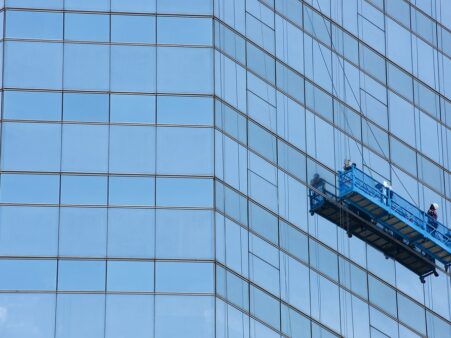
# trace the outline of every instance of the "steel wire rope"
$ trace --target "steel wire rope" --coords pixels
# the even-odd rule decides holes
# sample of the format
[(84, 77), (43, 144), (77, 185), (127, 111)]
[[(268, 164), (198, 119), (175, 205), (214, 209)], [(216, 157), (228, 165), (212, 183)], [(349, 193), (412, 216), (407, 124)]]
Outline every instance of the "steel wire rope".
[[(344, 67), (341, 63), (339, 57), (337, 57), (338, 62), (340, 66), (343, 70), (343, 74), (345, 79), (348, 83), (352, 94), (353, 94), (354, 98), (359, 106), (360, 111), (363, 113), (363, 110), (360, 103), (359, 103), (344, 69)], [(409, 197), (415, 205), (415, 206), (419, 208), (418, 204), (416, 202), (408, 190), (395, 170), (392, 171), (397, 177), (403, 188), (405, 190)], [(371, 127), (370, 123), (365, 119), (364, 119), (368, 126), (368, 130), (372, 133), (373, 137), (381, 151), (385, 156), (385, 154)], [(332, 76), (326, 64), (324, 56), (322, 52), (321, 47), (319, 47), (319, 50), (329, 76), (332, 80), (332, 86), (334, 91), (337, 92), (334, 85)], [(359, 151), (362, 157), (362, 162), (369, 168), (371, 168), (366, 162), (365, 158), (362, 151), (359, 147), (359, 143), (357, 141), (353, 140), (356, 144)], [(336, 49), (333, 45), (332, 38), (324, 18), (322, 18), (326, 28), (327, 33), (331, 39), (332, 48), (336, 51)], [(349, 122), (347, 118), (346, 114), (343, 114), (347, 124), (351, 131)], [(315, 30), (313, 26), (313, 21), (310, 19), (312, 23), (312, 27), (314, 35), (317, 36)], [(320, 5), (318, 4), (319, 8), (322, 13)], [(372, 176), (371, 170), (370, 175)]]
[[(289, 281), (290, 271), (289, 257), (284, 253), (279, 252), (279, 258), (282, 253), (283, 268), (284, 270), (284, 283), (286, 299), (287, 303), (289, 303), (291, 299), (290, 292), (290, 285)], [(286, 34), (285, 25), (286, 24), (282, 23), (283, 45), (283, 55), (288, 58), (288, 34)], [(288, 317), (288, 335), (292, 338), (292, 319), (291, 310), (287, 307)], [(283, 105), (284, 121), (288, 114), (288, 101), (285, 105), (285, 99), (281, 98), (283, 101), (284, 107)], [(277, 65), (275, 60), (274, 68), (275, 66), (275, 79), (277, 84)], [(279, 218), (278, 221), (279, 245), (280, 247), (280, 229)], [(287, 202), (289, 194), (286, 188), (285, 191), (285, 199)], [(275, 37), (274, 40), (274, 46), (277, 50), (277, 42)], [(276, 99), (276, 109), (277, 111), (278, 96), (277, 94)], [(276, 119), (276, 132), (278, 135), (277, 129), (278, 125), (277, 118)], [(277, 150), (278, 159), (280, 155)], [(286, 233), (287, 229), (284, 228)], [(284, 177), (286, 181), (287, 178)], [(279, 272), (280, 274), (280, 267)], [(270, 122), (271, 125), (271, 119)], [(284, 211), (287, 212), (287, 210)]]
[[(250, 240), (249, 231), (247, 230), (247, 253), (248, 276), (249, 280), (254, 277), (254, 263), (251, 264), (250, 256), (255, 256), (250, 251), (250, 247), (251, 243)], [(249, 186), (249, 152), (246, 148), (247, 165), (246, 172), (246, 194), (248, 194)], [(251, 297), (251, 290), (250, 283), (248, 287), (249, 293), (249, 312), (251, 315), (251, 308), (255, 309), (255, 297)], [(249, 334), (250, 336), (252, 331), (252, 327), (255, 333), (257, 329), (257, 321), (254, 319), (251, 320), (249, 315)], [(248, 148), (249, 140), (249, 121), (246, 117), (246, 145)], [(247, 75), (247, 70), (246, 71), (246, 80), (245, 97), (246, 113), (248, 112)], [(249, 212), (249, 201), (246, 197), (246, 207), (248, 211), (246, 215), (247, 226), (249, 229), (249, 219), (250, 221)], [(245, 57), (244, 61), (247, 69), (247, 65), (247, 55), (248, 57), (247, 42), (245, 45)], [(245, 10), (245, 33), (247, 30), (247, 10)], [(238, 106), (238, 98), (237, 100), (237, 108)], [(237, 73), (236, 76), (236, 82), (237, 80)]]
[[(289, 267), (288, 256), (285, 254), (283, 254), (282, 259), (283, 263), (284, 275), (284, 283), (286, 300), (288, 304), (291, 298), (290, 295), (289, 274), (290, 276)], [(286, 311), (288, 311), (289, 335), (292, 336), (292, 318), (290, 308)], [(285, 189), (285, 201), (287, 201), (289, 196), (287, 180), (288, 178), (284, 175), (283, 177)], [(287, 52), (286, 48), (285, 40), (286, 42), (285, 35), (285, 26), (283, 26), (282, 30), (284, 45), (284, 53)], [(284, 110), (283, 108), (284, 115), (288, 115), (288, 110), (287, 105), (284, 104)], [(287, 203), (285, 203), (285, 214), (289, 213)], [(275, 75), (277, 71), (276, 62), (275, 64)], [(277, 131), (277, 119), (276, 121), (276, 133)], [(279, 222), (278, 220), (278, 227), (280, 232)], [(277, 152), (279, 160), (280, 154)], [(280, 202), (278, 202), (279, 208), (280, 210)], [(276, 103), (277, 101), (277, 95), (276, 97)], [(279, 184), (279, 178), (278, 180), (278, 186)], [(279, 250), (279, 255), (281, 254)], [(280, 267), (279, 272), (280, 274)]]
[[(224, 78), (223, 71), (225, 60), (221, 52), (218, 56), (220, 59), (219, 67), (220, 77), (220, 90), (221, 98), (225, 97), (224, 96), (225, 79)], [(229, 317), (228, 319), (229, 305), (224, 301), (224, 337), (229, 338)], [(223, 133), (221, 133), (222, 171), (222, 177), (225, 182), (225, 165), (224, 161), (225, 155), (225, 137)], [(224, 243), (224, 262), (227, 266), (227, 260), (226, 225), (225, 216), (223, 216), (222, 225), (224, 237), (223, 239)], [(227, 270), (223, 268), (224, 274), (224, 284), (225, 288), (224, 292), (224, 296), (227, 301), (228, 297), (228, 287)], [(222, 50), (222, 33), (221, 24), (217, 22), (218, 26), (218, 33), (219, 35), (218, 40), (220, 49)], [(221, 127), (224, 128), (225, 123), (224, 119), (225, 119), (222, 102), (220, 107), (221, 113)], [(218, 14), (221, 18), (221, 6), (225, 6), (223, 1), (218, 7)], [(223, 207), (223, 211), (226, 215), (225, 198), (223, 198), (224, 202)], [(224, 194), (224, 186), (222, 186), (222, 194)], [(216, 108), (215, 111), (216, 114)]]
[[(322, 313), (322, 308), (321, 303), (322, 305), (321, 288), (320, 276), (317, 272), (315, 274), (317, 293), (318, 314), (319, 312), (318, 319), (321, 323)], [(314, 250), (315, 254), (315, 267), (319, 270), (318, 256), (319, 258), (319, 245), (315, 242)], [(319, 230), (318, 219), (317, 217), (315, 223), (314, 234), (315, 238), (319, 238)], [(315, 141), (317, 137), (316, 132), (317, 129), (316, 126), (316, 117), (314, 117), (313, 122), (313, 126), (315, 138)], [(311, 254), (309, 250), (309, 258), (310, 256), (309, 262), (311, 266), (312, 260)], [(315, 156), (317, 156), (317, 145), (316, 147), (317, 142), (315, 142)], [(311, 50), (311, 57), (313, 61), (313, 47)], [(316, 105), (316, 98), (314, 98), (314, 105)], [(311, 248), (311, 245), (309, 245), (309, 249)], [(324, 63), (326, 61), (323, 59)], [(311, 242), (310, 240), (309, 238), (309, 242)], [(313, 45), (313, 40), (312, 43)], [(314, 68), (313, 71), (314, 73)]]
[[(324, 64), (325, 64), (328, 75), (331, 79), (331, 84), (334, 91), (337, 92), (334, 85), (333, 80), (332, 74), (331, 74), (329, 69), (327, 66), (325, 58), (322, 51), (321, 46), (319, 46), (319, 50)], [(362, 158), (362, 162), (366, 165), (366, 161), (364, 157), (363, 152), (359, 147), (359, 143), (358, 142), (354, 140), (356, 144), (360, 154)], [(346, 113), (343, 113), (343, 117), (349, 129), (349, 132), (351, 132), (351, 127), (349, 121), (348, 121)], [(310, 21), (312, 24), (313, 34), (317, 37), (315, 30), (313, 26), (313, 21), (309, 14)], [(312, 60), (313, 58), (313, 47), (312, 49)], [(357, 104), (358, 102), (354, 94), (354, 99), (355, 97)], [(345, 76), (345, 73), (343, 69), (343, 73)], [(371, 171), (369, 175), (372, 175)], [(361, 106), (359, 105), (359, 106), (361, 110)], [(312, 41), (313, 45), (314, 41)], [(316, 124), (315, 127), (316, 129)]]
[[(341, 237), (342, 249), (346, 256), (350, 257), (350, 242), (349, 238), (345, 233), (341, 233)], [(346, 146), (345, 149), (345, 158), (348, 159), (351, 157), (350, 142), (350, 138), (343, 132), (343, 141)], [(344, 317), (344, 333), (348, 333), (347, 308), (347, 299), (345, 294), (344, 300), (345, 306)], [(350, 318), (351, 318), (352, 334), (354, 337), (354, 319), (353, 298), (352, 294), (349, 294), (351, 299), (350, 300), (351, 313)], [(342, 77), (343, 92), (344, 98), (344, 102), (347, 102), (348, 96), (347, 94), (346, 81), (344, 77)], [(348, 267), (349, 265), (348, 271), (349, 287), (352, 291), (352, 284), (351, 263), (347, 261)], [(340, 283), (340, 275), (341, 269), (340, 265), (340, 261), (338, 258), (338, 278)], [(340, 208), (340, 221), (343, 225), (343, 210), (344, 209)], [(339, 13), (339, 7), (335, 6), (335, 13), (337, 17)], [(350, 218), (346, 217), (347, 227), (350, 232), (349, 225), (349, 219)], [(343, 10), (343, 3), (341, 0), (341, 10)], [(343, 51), (344, 49), (344, 38), (342, 43)], [(340, 75), (338, 71), (337, 77)], [(333, 63), (331, 63), (331, 64), (333, 68)], [(332, 38), (331, 41), (332, 44)], [(351, 130), (348, 131), (351, 132)]]
[[(440, 5), (437, 1), (436, 4), (436, 13), (440, 13), (436, 16), (439, 18), (440, 22), (442, 21), (442, 16), (441, 3)], [(451, 158), (447, 155), (445, 150), (443, 146), (443, 162), (450, 161), (451, 161)], [(444, 143), (442, 138), (442, 143), (447, 144), (448, 144), (448, 133), (443, 134), (443, 138), (445, 138), (445, 142)], [(443, 40), (443, 37), (439, 35), (438, 30), (437, 33), (437, 41), (442, 40)], [(442, 63), (445, 59), (445, 57), (444, 56), (439, 54), (439, 58), (440, 56), (442, 59)], [(448, 218), (448, 216), (444, 214), (444, 218)], [(446, 188), (446, 182), (445, 184), (445, 190)], [(440, 77), (440, 74), (437, 75)], [(440, 66), (440, 62), (439, 60), (439, 64)]]
[[(332, 35), (327, 26), (327, 24), (323, 16), (320, 15), (326, 29), (328, 35), (330, 39), (332, 49), (338, 54), (337, 60), (341, 68), (342, 68), (344, 77), (349, 86), (351, 92), (362, 113), (366, 117), (363, 110), (361, 105), (353, 89), (349, 79), (347, 75), (343, 65), (340, 60), (340, 57), (334, 45)], [(366, 118), (361, 120), (363, 120), (367, 123), (368, 129), (371, 133), (382, 154), (386, 155), (369, 122)], [(416, 207), (419, 208), (419, 206), (406, 187), (396, 171), (392, 169), (392, 171), (398, 179), (398, 180)], [(334, 87), (332, 75), (331, 75), (324, 58), (321, 47), (319, 49), (328, 74), (331, 79), (333, 89), (336, 93), (336, 89)], [(310, 20), (312, 24), (312, 28), (316, 37), (317, 37), (311, 17), (310, 16)], [(318, 7), (319, 11), (323, 13), (320, 5), (318, 0), (316, 0)], [(364, 163), (366, 162), (362, 151), (362, 160)]]
[[(349, 237), (345, 237), (345, 233), (340, 232), (340, 240), (343, 252), (344, 252), (348, 258), (350, 255)], [(343, 140), (343, 144), (345, 149), (345, 156), (344, 158), (348, 159), (351, 157), (350, 144), (350, 139), (344, 132), (341, 139), (341, 136), (339, 141)], [(344, 297), (344, 304), (345, 310), (343, 315), (344, 333), (348, 333), (347, 312), (347, 299), (348, 298)], [(344, 77), (341, 77), (343, 89), (344, 101), (347, 102), (347, 92), (346, 83)], [(347, 269), (350, 288), (352, 291), (352, 283), (351, 266), (348, 261), (349, 268)], [(352, 294), (351, 296), (351, 322), (352, 328), (354, 327), (353, 308)], [(338, 274), (339, 282), (341, 282), (341, 273), (340, 259), (338, 262)], [(340, 224), (344, 224), (343, 210), (344, 209), (340, 208)], [(335, 9), (335, 13), (338, 17), (338, 5)], [(341, 9), (343, 9), (343, 2), (341, 2)], [(348, 222), (346, 228), (349, 229), (349, 224)], [(337, 71), (337, 78), (340, 74)], [(342, 47), (344, 48), (344, 43), (342, 43)]]
[[(238, 108), (239, 95), (238, 94), (238, 64), (234, 61), (235, 73), (235, 94), (236, 104)], [(240, 170), (241, 166), (240, 151), (240, 146), (241, 145), (237, 144), (238, 169), (237, 177), (238, 175), (238, 187), (241, 187)], [(233, 18), (234, 28), (236, 25), (236, 0), (233, 0)], [(242, 237), (242, 230), (240, 226), (239, 238), (240, 248), (240, 257), (242, 253), (243, 242)], [(245, 330), (245, 320), (244, 315), (245, 314), (241, 313), (241, 319), (242, 329), (243, 335)], [(236, 118), (236, 132), (239, 136), (239, 120), (240, 119)], [(243, 260), (241, 257), (240, 262), (240, 273), (243, 274)], [(234, 47), (236, 53), (237, 51), (237, 43), (235, 38), (235, 45)], [(241, 203), (240, 206), (240, 217), (241, 215)], [(247, 176), (247, 169), (246, 174)]]

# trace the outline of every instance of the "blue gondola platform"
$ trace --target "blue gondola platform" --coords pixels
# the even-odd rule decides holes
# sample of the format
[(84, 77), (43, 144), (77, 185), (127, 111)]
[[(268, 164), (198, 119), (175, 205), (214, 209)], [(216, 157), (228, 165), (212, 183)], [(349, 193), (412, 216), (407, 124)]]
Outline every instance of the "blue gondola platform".
[(384, 253), (387, 258), (392, 258), (420, 276), (421, 282), (425, 281), (425, 277), (433, 274), (437, 275), (436, 265), (439, 261), (447, 271), (451, 263), (451, 232), (446, 226), (431, 218), (424, 212), (397, 194), (389, 187), (377, 181), (359, 169), (353, 164), (338, 173), (338, 196), (326, 189), (325, 181), (316, 174), (309, 191), (310, 207), (310, 213), (319, 215), (346, 230), (349, 237), (354, 235)]

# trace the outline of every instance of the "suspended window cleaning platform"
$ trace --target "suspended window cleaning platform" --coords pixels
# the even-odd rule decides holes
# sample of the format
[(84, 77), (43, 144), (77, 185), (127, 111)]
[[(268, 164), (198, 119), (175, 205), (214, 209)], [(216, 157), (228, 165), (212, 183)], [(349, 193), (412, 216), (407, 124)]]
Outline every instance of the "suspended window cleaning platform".
[(438, 222), (394, 192), (387, 186), (377, 181), (352, 165), (339, 172), (339, 196), (327, 191), (325, 181), (316, 174), (311, 183), (312, 187), (309, 192), (311, 214), (316, 213), (346, 230), (349, 237), (354, 235), (384, 253), (387, 258), (392, 258), (419, 275), (422, 283), (427, 275), (436, 274), (436, 261), (441, 262), (447, 271), (451, 263), (451, 233), (446, 226)]

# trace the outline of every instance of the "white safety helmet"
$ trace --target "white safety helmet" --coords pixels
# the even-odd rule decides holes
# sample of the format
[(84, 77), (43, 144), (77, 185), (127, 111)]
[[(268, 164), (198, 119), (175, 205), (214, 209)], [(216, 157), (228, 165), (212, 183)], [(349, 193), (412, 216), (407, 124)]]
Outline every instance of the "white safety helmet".
[(440, 209), (439, 208), (439, 205), (436, 203), (432, 203), (431, 206), (436, 210)]

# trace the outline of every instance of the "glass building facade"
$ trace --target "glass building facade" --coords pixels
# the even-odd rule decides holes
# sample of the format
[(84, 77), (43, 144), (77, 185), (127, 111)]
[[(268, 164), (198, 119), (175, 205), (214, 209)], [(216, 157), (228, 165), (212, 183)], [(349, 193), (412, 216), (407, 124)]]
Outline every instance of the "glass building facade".
[(451, 0), (123, 0), (1, 0), (1, 44), (0, 257), (0, 338), (223, 338), (328, 337), (372, 338), (451, 337), (451, 278), (444, 270), (420, 283), (418, 276), (333, 224), (308, 212), (308, 184), (316, 172), (325, 178), (331, 190), (336, 184), (335, 174), (348, 158), (376, 179), (389, 181), (395, 190), (419, 208), (426, 209), (432, 201), (440, 204), (439, 219), (444, 225), (451, 222)]

